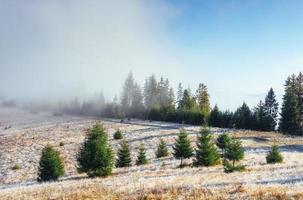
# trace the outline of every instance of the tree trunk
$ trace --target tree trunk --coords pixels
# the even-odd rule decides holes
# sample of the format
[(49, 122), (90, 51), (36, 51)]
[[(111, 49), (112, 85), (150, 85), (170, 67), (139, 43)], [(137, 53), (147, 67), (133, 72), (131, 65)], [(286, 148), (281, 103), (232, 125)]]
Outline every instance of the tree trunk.
[(181, 163), (180, 167), (183, 167), (183, 161), (182, 163), (183, 160), (181, 156)]

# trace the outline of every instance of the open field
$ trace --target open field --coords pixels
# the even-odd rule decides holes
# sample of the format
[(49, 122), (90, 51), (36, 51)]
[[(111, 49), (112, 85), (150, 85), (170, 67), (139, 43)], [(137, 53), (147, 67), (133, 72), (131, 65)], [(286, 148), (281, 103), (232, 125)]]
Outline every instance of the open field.
[[(265, 133), (250, 131), (211, 129), (215, 137), (224, 132), (240, 137), (245, 148), (245, 158), (242, 162), (246, 167), (246, 171), (241, 173), (225, 174), (221, 165), (208, 168), (197, 168), (189, 166), (182, 169), (178, 168), (179, 161), (170, 157), (163, 159), (156, 159), (154, 153), (159, 139), (162, 138), (169, 144), (170, 150), (181, 126), (177, 124), (133, 120), (122, 123), (118, 120), (88, 118), (63, 115), (55, 116), (51, 113), (43, 113), (26, 110), (0, 108), (0, 199), (127, 199), (145, 197), (161, 199), (201, 199), (205, 198), (214, 199), (238, 198), (243, 199), (275, 198), (286, 199), (292, 198), (297, 199), (301, 197), (303, 189), (303, 137), (290, 137), (275, 133)], [(83, 141), (85, 136), (85, 130), (93, 125), (97, 120), (104, 124), (108, 131), (111, 146), (116, 150), (119, 142), (112, 140), (112, 135), (118, 128), (122, 130), (126, 139), (130, 142), (133, 160), (135, 160), (137, 150), (141, 142), (145, 145), (150, 164), (140, 167), (135, 166), (123, 169), (115, 169), (113, 176), (106, 178), (89, 179), (77, 173), (75, 158), (80, 145)], [(66, 175), (58, 183), (36, 184), (38, 162), (42, 148), (47, 144), (51, 144), (60, 152), (65, 164)], [(267, 165), (265, 157), (270, 146), (275, 143), (281, 145), (281, 151), (284, 157), (284, 163), (275, 165)], [(191, 139), (194, 143), (200, 127), (194, 126), (184, 126), (190, 134)], [(21, 169), (11, 169), (17, 164)], [(64, 142), (64, 146), (60, 146), (59, 142)], [(190, 164), (191, 160), (185, 161)]]

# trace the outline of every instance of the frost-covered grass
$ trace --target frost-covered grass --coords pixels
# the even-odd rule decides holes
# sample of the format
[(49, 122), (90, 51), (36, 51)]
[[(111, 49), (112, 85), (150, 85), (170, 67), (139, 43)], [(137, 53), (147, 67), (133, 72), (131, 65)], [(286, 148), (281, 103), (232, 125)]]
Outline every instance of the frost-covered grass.
[[(129, 184), (122, 187), (109, 187), (103, 184), (103, 179), (84, 179), (86, 180), (66, 181), (63, 183), (50, 183), (32, 186), (27, 188), (21, 187), (13, 189), (9, 189), (1, 191), (0, 196), (1, 199), (68, 199), (72, 200), (79, 199), (172, 199), (170, 200), (179, 199), (256, 199), (301, 199), (303, 194), (301, 185), (284, 185), (276, 184), (259, 186), (261, 185), (230, 184), (224, 187), (211, 188), (195, 187), (194, 185), (186, 184), (173, 184), (167, 181), (157, 181), (150, 184)], [(173, 182), (178, 181), (176, 178)]]
[[(147, 156), (150, 160), (150, 164), (139, 167), (135, 166), (123, 169), (114, 169), (113, 177), (89, 179), (84, 175), (77, 174), (75, 158), (80, 145), (83, 141), (85, 136), (85, 130), (92, 126), (98, 119), (64, 116), (55, 116), (45, 113), (35, 113), (25, 110), (19, 111), (15, 110), (5, 119), (6, 112), (0, 112), (1, 129), (0, 138), (0, 185), (0, 199), (83, 199), (87, 198), (110, 199), (126, 199), (148, 195), (152, 198), (160, 198), (175, 199), (176, 196), (197, 198), (202, 197), (208, 198), (239, 197), (247, 198), (247, 195), (268, 195), (284, 197), (299, 195), (303, 188), (303, 139), (299, 137), (290, 137), (275, 133), (265, 133), (253, 131), (224, 130), (215, 128), (210, 129), (216, 137), (223, 132), (228, 131), (232, 136), (240, 137), (245, 148), (245, 158), (242, 162), (246, 167), (246, 171), (229, 174), (225, 174), (221, 165), (208, 168), (203, 167), (197, 168), (189, 166), (182, 169), (178, 169), (179, 161), (170, 156), (166, 158), (158, 159), (155, 156), (156, 145), (161, 137), (168, 143), (170, 151), (181, 126), (178, 124), (132, 120), (123, 124), (118, 120), (101, 120), (108, 131), (111, 146), (115, 151), (120, 142), (112, 139), (115, 131), (119, 129), (123, 132), (125, 139), (129, 141), (134, 162), (137, 154), (138, 147), (143, 143), (147, 151)], [(60, 152), (64, 160), (66, 174), (60, 182), (38, 185), (36, 181), (37, 168), (41, 150), (46, 144), (51, 144)], [(281, 145), (281, 151), (285, 161), (281, 164), (266, 165), (265, 155), (273, 143)], [(185, 126), (194, 145), (200, 127), (192, 126)], [(18, 163), (20, 170), (11, 170), (11, 166)], [(4, 130), (6, 124), (12, 124), (12, 128)], [(186, 161), (188, 165), (192, 163), (191, 159)], [(60, 141), (64, 142), (64, 146), (60, 146)]]

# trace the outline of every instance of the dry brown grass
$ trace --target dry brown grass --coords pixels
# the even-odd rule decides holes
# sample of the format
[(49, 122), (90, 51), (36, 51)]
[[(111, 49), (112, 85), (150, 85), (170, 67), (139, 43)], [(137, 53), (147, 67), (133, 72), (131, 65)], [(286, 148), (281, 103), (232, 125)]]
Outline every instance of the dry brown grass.
[(233, 136), (241, 138), (254, 138), (257, 140), (259, 140), (260, 144), (270, 145), (274, 144), (283, 145), (290, 145), (303, 144), (303, 138), (298, 136), (294, 136), (284, 135), (280, 133), (274, 132), (270, 132), (250, 131), (241, 131), (235, 130), (237, 131), (232, 131), (229, 133)]
[(143, 199), (150, 200), (154, 199), (161, 200), (189, 199), (187, 200), (206, 199), (210, 200), (219, 199), (263, 199), (261, 200), (276, 199), (282, 200), (291, 199), (303, 199), (303, 192), (298, 188), (292, 188), (285, 186), (264, 186), (260, 187), (252, 186), (247, 186), (239, 184), (232, 185), (222, 188), (207, 189), (203, 188), (187, 187), (171, 187), (159, 185), (160, 186), (149, 188), (139, 188), (135, 190), (128, 190), (128, 191), (116, 189), (117, 190), (110, 189), (106, 189), (97, 181), (93, 180), (89, 182), (85, 181), (76, 183), (56, 183), (46, 184), (25, 188), (21, 188), (14, 190), (7, 190), (0, 193), (0, 199), (6, 200), (27, 199), (46, 200), (50, 199), (57, 200), (75, 200), (102, 199), (115, 200), (122, 199), (139, 200)]

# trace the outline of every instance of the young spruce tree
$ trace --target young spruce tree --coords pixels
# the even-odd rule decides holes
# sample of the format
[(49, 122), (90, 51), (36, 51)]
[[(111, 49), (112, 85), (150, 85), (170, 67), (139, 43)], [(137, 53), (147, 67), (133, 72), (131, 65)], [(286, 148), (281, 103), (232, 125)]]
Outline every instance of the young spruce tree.
[(181, 129), (177, 139), (173, 147), (173, 151), (174, 150), (173, 154), (176, 159), (180, 159), (181, 161), (180, 167), (183, 167), (183, 159), (185, 159), (190, 158), (193, 154), (193, 149), (191, 146), (189, 138), (188, 140), (188, 135), (185, 129)]
[(167, 145), (163, 139), (160, 139), (160, 141), (157, 147), (156, 156), (157, 158), (166, 157), (169, 155), (169, 151), (168, 150)]
[(112, 150), (108, 144), (107, 134), (104, 127), (97, 123), (89, 130), (84, 143), (80, 149), (77, 159), (78, 163), (78, 171), (87, 173), (89, 177), (102, 176), (106, 176), (111, 175), (114, 161), (113, 153)]
[(148, 161), (146, 157), (146, 152), (145, 148), (143, 144), (141, 144), (139, 148), (139, 152), (137, 158), (136, 165), (143, 165), (148, 164)]
[(211, 134), (210, 135), (210, 131), (208, 128), (204, 127), (201, 131), (200, 134), (197, 139), (197, 146), (196, 153), (195, 157), (196, 157), (194, 162), (195, 166), (211, 166), (215, 165), (219, 163), (220, 157), (216, 147), (214, 143), (213, 142), (213, 138)]
[(42, 154), (39, 162), (38, 175), (38, 179), (37, 177), (38, 182), (53, 181), (59, 180), (58, 179), (58, 178), (64, 175), (64, 166), (62, 162), (58, 151), (54, 150), (50, 145), (48, 145), (42, 150)]
[(229, 144), (229, 143), (231, 139), (228, 135), (229, 134), (223, 133), (225, 134), (220, 134), (222, 135), (218, 136), (216, 143), (217, 147), (221, 149), (222, 153), (222, 157), (224, 157), (224, 154), (225, 150)]
[(121, 131), (122, 130), (117, 130), (114, 134), (114, 136), (113, 136), (115, 140), (118, 140), (123, 139), (123, 135)]
[[(235, 166), (235, 162), (238, 161), (242, 160), (244, 157), (244, 150), (242, 146), (241, 141), (237, 138), (232, 138), (227, 147), (224, 156), (224, 160), (223, 165), (224, 163), (224, 168), (225, 172), (227, 172), (240, 171), (244, 169), (244, 166), (238, 165), (239, 166)], [(231, 165), (228, 161), (231, 161), (232, 163)]]
[(120, 145), (120, 149), (118, 151), (118, 158), (116, 162), (116, 167), (122, 168), (123, 167), (127, 167), (131, 166), (131, 158), (129, 146), (128, 142), (124, 141), (122, 141)]
[(281, 154), (278, 146), (277, 145), (273, 145), (271, 151), (267, 154), (266, 159), (267, 163), (272, 164), (276, 163), (280, 163), (283, 162), (283, 158)]

